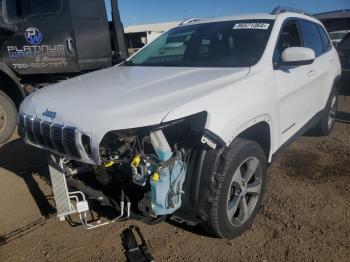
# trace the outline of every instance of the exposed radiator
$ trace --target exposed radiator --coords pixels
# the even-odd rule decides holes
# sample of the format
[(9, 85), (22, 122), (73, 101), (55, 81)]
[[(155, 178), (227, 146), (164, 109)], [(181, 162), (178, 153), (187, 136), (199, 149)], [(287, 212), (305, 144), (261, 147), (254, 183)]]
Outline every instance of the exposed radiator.
[(57, 216), (60, 217), (64, 217), (70, 214), (76, 213), (76, 209), (72, 206), (69, 195), (65, 176), (62, 171), (61, 168), (51, 161), (49, 168), (52, 185), (56, 206), (57, 212)]

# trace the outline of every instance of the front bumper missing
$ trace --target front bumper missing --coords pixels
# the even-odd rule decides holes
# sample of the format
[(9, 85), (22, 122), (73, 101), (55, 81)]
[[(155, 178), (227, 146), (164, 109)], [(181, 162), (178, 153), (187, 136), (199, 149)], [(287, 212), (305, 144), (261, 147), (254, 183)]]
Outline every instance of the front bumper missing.
[[(65, 221), (66, 217), (74, 214), (78, 214), (80, 222), (85, 229), (91, 229), (111, 224), (116, 222), (123, 221), (129, 218), (130, 216), (131, 203), (128, 200), (125, 204), (124, 198), (121, 198), (120, 207), (120, 213), (117, 217), (112, 220), (107, 221), (102, 223), (99, 219), (93, 223), (89, 223), (87, 218), (87, 214), (90, 210), (89, 205), (87, 201), (84, 193), (80, 191), (75, 191), (69, 192), (66, 179), (66, 176), (64, 172), (64, 164), (62, 159), (52, 156), (49, 163), (50, 178), (51, 178), (53, 192), (56, 205), (57, 212), (57, 216), (61, 221)], [(126, 207), (126, 213), (124, 210)]]

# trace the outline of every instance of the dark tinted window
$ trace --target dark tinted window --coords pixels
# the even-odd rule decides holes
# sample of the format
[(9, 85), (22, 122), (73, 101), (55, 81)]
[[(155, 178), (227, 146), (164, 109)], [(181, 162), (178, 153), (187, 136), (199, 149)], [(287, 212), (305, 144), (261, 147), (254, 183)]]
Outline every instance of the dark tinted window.
[(277, 45), (275, 51), (275, 55), (274, 59), (276, 63), (277, 62), (280, 61), (282, 53), (286, 48), (291, 47), (302, 47), (302, 43), (300, 35), (296, 21), (291, 21), (286, 23), (283, 27), (279, 37)]
[(339, 42), (338, 48), (350, 49), (350, 33), (348, 33), (340, 43)]
[(323, 51), (323, 46), (321, 37), (316, 24), (304, 20), (300, 20), (300, 26), (304, 43), (304, 46), (310, 48), (314, 50), (316, 56), (319, 56)]
[(62, 4), (62, 0), (5, 0), (6, 8), (5, 17), (10, 21), (15, 21), (23, 19), (31, 15), (35, 15), (51, 13), (60, 11)]
[(168, 66), (209, 67), (246, 67), (251, 66), (257, 63), (263, 54), (273, 26), (273, 20), (244, 20), (240, 21), (230, 21), (198, 24), (178, 27), (167, 32), (151, 43), (143, 49), (124, 65), (153, 66)]
[(322, 42), (324, 47), (324, 51), (327, 51), (331, 49), (332, 45), (329, 38), (327, 33), (324, 28), (320, 25), (317, 25), (321, 36)]
[(88, 0), (90, 1), (84, 0), (73, 0), (71, 3), (75, 16), (80, 19), (98, 19), (101, 17), (100, 12), (100, 4), (99, 6), (100, 1), (92, 0), (94, 1)]

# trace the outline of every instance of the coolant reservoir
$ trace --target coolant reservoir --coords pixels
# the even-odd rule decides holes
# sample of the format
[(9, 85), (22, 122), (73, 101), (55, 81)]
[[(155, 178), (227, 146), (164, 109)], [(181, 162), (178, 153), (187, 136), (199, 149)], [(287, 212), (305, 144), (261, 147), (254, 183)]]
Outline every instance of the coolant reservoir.
[(158, 130), (150, 133), (151, 142), (160, 160), (165, 161), (169, 160), (171, 158), (172, 154), (172, 152), (168, 142), (162, 130)]

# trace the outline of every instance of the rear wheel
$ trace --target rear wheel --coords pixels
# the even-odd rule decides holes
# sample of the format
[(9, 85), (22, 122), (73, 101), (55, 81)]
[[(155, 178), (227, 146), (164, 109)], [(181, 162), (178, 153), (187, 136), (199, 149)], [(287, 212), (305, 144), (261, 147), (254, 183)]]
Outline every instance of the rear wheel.
[(17, 111), (15, 106), (13, 102), (4, 92), (0, 91), (0, 144), (1, 144), (5, 142), (10, 138), (14, 131), (16, 127), (16, 121)]
[(325, 109), (321, 118), (317, 125), (307, 132), (307, 135), (321, 136), (325, 136), (329, 135), (332, 131), (334, 127), (337, 110), (338, 100), (338, 93), (336, 88), (334, 88), (327, 103), (326, 109)]
[(261, 204), (263, 194), (265, 189), (266, 179), (267, 163), (265, 154), (262, 148), (255, 142), (243, 139), (236, 139), (230, 147), (224, 157), (222, 165), (214, 176), (215, 183), (212, 189), (212, 194), (211, 199), (214, 199), (211, 205), (209, 217), (209, 222), (205, 224), (205, 229), (218, 237), (231, 239), (238, 236), (249, 229), (258, 211)]

